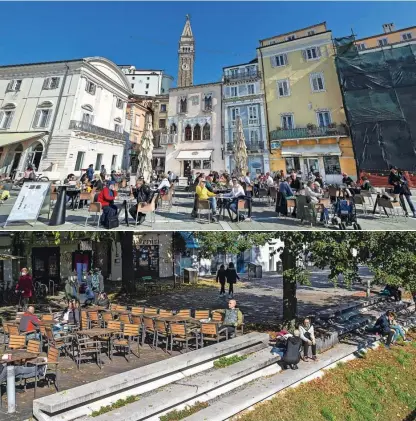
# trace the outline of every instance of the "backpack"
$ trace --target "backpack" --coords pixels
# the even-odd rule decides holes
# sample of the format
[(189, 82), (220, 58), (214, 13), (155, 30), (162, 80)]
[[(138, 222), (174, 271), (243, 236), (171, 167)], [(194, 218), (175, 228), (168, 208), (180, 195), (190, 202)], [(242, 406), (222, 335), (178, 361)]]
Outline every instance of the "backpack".
[(168, 194), (168, 188), (166, 187), (162, 187), (164, 188), (160, 189), (159, 194), (162, 196), (164, 196)]

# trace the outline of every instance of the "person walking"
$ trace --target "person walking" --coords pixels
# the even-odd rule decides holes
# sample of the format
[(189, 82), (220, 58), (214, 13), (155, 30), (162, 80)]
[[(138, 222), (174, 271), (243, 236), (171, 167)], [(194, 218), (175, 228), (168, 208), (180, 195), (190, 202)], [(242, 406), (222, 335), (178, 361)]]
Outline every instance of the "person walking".
[(217, 273), (216, 278), (216, 282), (219, 282), (221, 286), (220, 293), (220, 297), (225, 296), (226, 292), (225, 294), (226, 273), (225, 266), (222, 264), (218, 270)]
[(398, 171), (397, 167), (392, 167), (389, 174), (388, 183), (393, 186), (394, 201), (397, 202), (397, 196), (399, 196), (400, 203), (405, 213), (405, 216), (408, 216), (408, 211), (404, 199), (405, 198), (412, 213), (414, 218), (416, 218), (416, 210), (411, 199), (411, 192), (409, 188), (407, 179), (402, 173)]
[(234, 284), (240, 279), (234, 266), (233, 262), (230, 262), (226, 271), (225, 270), (225, 274), (227, 281), (229, 285), (229, 298), (233, 298), (234, 290)]
[(15, 289), (16, 293), (20, 292), (22, 297), (22, 306), (24, 311), (26, 310), (30, 300), (33, 294), (33, 280), (29, 273), (27, 268), (21, 268), (21, 275)]
[(90, 164), (86, 172), (88, 180), (90, 181), (88, 182), (92, 182), (94, 178), (94, 171), (93, 164)]

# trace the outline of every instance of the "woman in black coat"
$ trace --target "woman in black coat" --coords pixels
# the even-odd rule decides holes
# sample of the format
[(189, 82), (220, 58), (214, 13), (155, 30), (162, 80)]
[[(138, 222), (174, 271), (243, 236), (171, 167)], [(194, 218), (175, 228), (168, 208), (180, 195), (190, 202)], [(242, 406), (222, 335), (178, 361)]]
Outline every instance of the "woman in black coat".
[(282, 359), (283, 367), (286, 369), (289, 365), (293, 370), (298, 369), (297, 363), (298, 364), (300, 360), (300, 352), (302, 345), (302, 341), (300, 337), (300, 333), (298, 329), (294, 331), (294, 336), (287, 338), (286, 350)]
[(230, 262), (226, 271), (225, 270), (225, 274), (227, 281), (229, 285), (229, 298), (233, 298), (233, 292), (234, 294), (233, 285), (240, 279), (239, 277), (233, 263), (231, 262)]

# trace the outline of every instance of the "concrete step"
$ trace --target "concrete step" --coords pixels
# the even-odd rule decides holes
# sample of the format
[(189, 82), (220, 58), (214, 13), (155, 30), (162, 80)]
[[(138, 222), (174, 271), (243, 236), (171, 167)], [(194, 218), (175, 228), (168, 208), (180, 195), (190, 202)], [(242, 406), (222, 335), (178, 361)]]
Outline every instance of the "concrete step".
[(221, 357), (233, 355), (263, 348), (268, 345), (268, 333), (250, 333), (239, 337), (161, 361), (74, 388), (35, 400), (33, 404), (33, 413), (36, 420), (41, 421), (71, 421), (89, 415), (103, 406), (111, 404), (118, 400), (133, 395), (139, 395), (169, 384), (213, 367), (214, 361)]
[[(115, 417), (120, 421), (139, 421), (143, 420), (154, 421), (158, 420), (160, 416), (167, 412), (195, 403), (196, 401), (203, 402), (225, 393), (260, 376), (278, 372), (280, 368), (276, 363), (280, 358), (271, 354), (269, 348), (250, 354), (247, 359), (221, 369), (215, 369), (192, 376), (180, 381), (175, 382), (166, 387), (162, 388), (135, 402), (97, 417), (95, 417), (96, 421), (113, 421)], [(265, 371), (265, 369), (271, 366), (271, 370)], [(79, 421), (87, 421), (87, 417)]]

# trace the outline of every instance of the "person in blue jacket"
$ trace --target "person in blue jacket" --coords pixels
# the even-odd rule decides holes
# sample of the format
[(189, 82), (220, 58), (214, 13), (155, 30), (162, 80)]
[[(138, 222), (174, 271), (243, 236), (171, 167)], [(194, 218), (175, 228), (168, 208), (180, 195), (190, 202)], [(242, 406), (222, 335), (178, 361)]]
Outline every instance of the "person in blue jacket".
[(376, 332), (383, 336), (387, 336), (386, 347), (386, 348), (390, 349), (390, 345), (396, 330), (392, 329), (391, 325), (394, 319), (394, 313), (390, 311), (387, 311), (387, 312), (379, 317), (375, 324), (374, 329)]
[(88, 180), (91, 182), (93, 181), (94, 177), (94, 171), (93, 164), (90, 164), (88, 168), (86, 173), (87, 173)]

